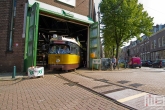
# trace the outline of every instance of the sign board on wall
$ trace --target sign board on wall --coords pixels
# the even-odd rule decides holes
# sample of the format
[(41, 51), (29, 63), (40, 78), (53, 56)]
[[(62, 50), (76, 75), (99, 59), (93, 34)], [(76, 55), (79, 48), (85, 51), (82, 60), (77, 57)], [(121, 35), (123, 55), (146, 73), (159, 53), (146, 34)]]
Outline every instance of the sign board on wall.
[(91, 63), (96, 64), (101, 64), (101, 59), (93, 59), (93, 62)]
[(64, 3), (75, 7), (76, 3), (76, 0), (56, 0)]

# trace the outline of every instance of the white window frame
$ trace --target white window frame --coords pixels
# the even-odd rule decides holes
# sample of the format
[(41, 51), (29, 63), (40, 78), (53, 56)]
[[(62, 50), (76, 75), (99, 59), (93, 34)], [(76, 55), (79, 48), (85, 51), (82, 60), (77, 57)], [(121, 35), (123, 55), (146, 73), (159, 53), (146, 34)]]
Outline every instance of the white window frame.
[(161, 47), (161, 41), (160, 40), (162, 39), (158, 38), (158, 46)]
[(165, 46), (165, 37), (163, 35), (162, 40), (162, 46)]
[(154, 50), (156, 47), (156, 40), (154, 40)]

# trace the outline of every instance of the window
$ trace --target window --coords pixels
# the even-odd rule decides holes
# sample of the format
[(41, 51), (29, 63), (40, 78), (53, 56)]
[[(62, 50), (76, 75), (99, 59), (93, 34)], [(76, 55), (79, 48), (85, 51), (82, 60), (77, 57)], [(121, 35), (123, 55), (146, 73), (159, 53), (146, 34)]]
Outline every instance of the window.
[(156, 40), (154, 40), (154, 47), (153, 47), (155, 50), (156, 46)]
[(14, 7), (14, 18), (16, 15), (16, 10), (17, 0), (14, 0), (14, 5), (13, 3)]
[(77, 44), (71, 43), (70, 44), (70, 50), (71, 52), (69, 53), (79, 55), (79, 46)]
[(161, 47), (161, 38), (159, 38), (158, 41), (158, 46)]
[(151, 42), (151, 49), (153, 49), (153, 42)]
[(147, 42), (146, 46), (146, 50), (148, 53), (149, 49), (149, 44)]
[(49, 54), (69, 54), (70, 52), (69, 47), (66, 45), (52, 45), (51, 47), (50, 45)]
[(163, 35), (162, 40), (162, 46), (165, 46), (165, 37)]
[(144, 47), (144, 51), (146, 51), (146, 47), (147, 45), (145, 43)]

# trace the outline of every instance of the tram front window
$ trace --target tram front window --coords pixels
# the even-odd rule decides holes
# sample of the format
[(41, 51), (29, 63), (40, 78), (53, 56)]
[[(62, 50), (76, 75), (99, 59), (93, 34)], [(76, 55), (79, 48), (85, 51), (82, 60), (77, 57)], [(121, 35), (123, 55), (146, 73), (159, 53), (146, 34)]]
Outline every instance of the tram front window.
[(69, 54), (70, 53), (69, 49), (70, 48), (65, 45), (53, 45), (55, 46), (51, 46), (49, 52), (51, 54)]

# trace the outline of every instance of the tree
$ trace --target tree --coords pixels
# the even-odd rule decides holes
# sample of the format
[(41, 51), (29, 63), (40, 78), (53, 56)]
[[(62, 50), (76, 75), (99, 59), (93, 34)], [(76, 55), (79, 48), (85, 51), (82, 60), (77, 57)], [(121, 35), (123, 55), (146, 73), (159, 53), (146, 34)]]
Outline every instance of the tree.
[(102, 16), (101, 23), (105, 26), (102, 30), (104, 39), (104, 42), (107, 40), (106, 42), (110, 42), (109, 43), (105, 43), (105, 47), (109, 47), (106, 45), (113, 46), (114, 46), (116, 51), (116, 58), (118, 58), (118, 56), (119, 48), (124, 44), (122, 43), (126, 42), (135, 37), (138, 39), (140, 39), (140, 35), (143, 34), (149, 36), (151, 35), (151, 31), (153, 24), (153, 18), (150, 17), (147, 12), (143, 10), (143, 6), (142, 4), (138, 4), (138, 0), (102, 0), (102, 2), (100, 4), (100, 11)]

